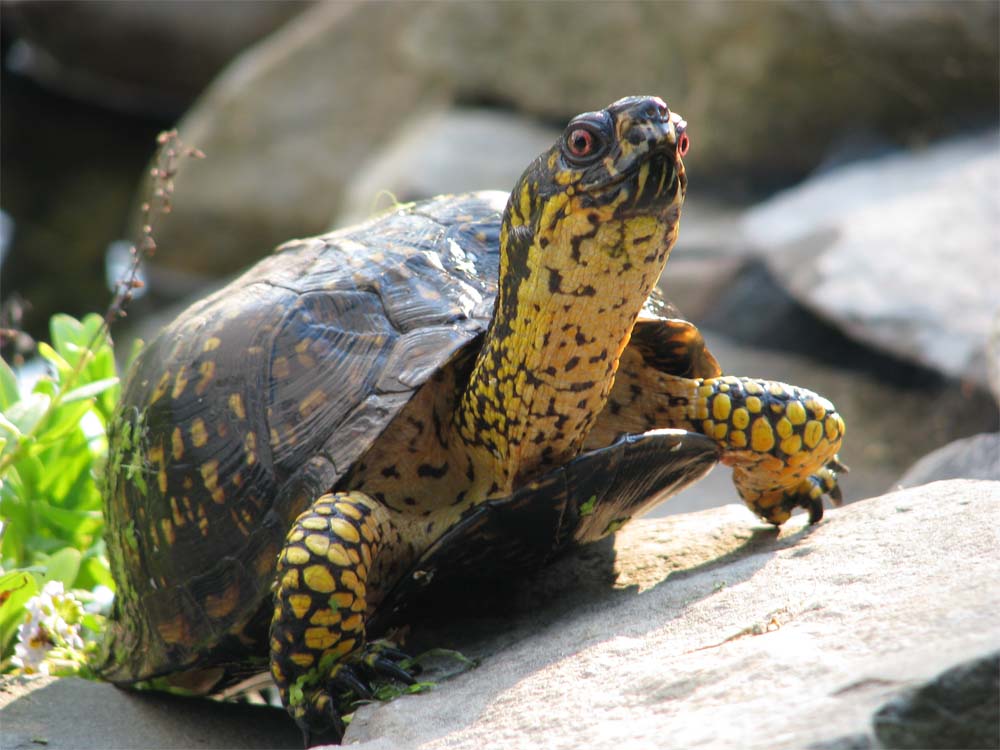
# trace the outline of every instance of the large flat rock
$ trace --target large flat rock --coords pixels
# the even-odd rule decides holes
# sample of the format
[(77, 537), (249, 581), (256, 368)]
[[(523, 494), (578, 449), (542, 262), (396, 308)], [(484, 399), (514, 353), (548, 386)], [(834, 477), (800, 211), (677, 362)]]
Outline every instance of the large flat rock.
[[(894, 725), (966, 674), (991, 675), (1000, 638), (1000, 566), (996, 564), (1000, 481), (951, 480), (913, 488), (832, 510), (818, 526), (808, 527), (799, 515), (779, 531), (759, 525), (743, 507), (732, 505), (692, 514), (634, 522), (612, 539), (578, 552), (507, 592), (501, 606), (470, 610), (471, 591), (443, 624), (416, 626), (408, 647), (415, 651), (426, 645), (454, 647), (482, 662), (478, 668), (443, 681), (431, 692), (359, 710), (346, 738), (366, 750), (409, 748), (570, 748), (608, 746), (627, 748), (877, 748), (872, 717)], [(0, 747), (46, 748), (298, 747), (299, 733), (281, 712), (261, 706), (225, 705), (153, 695), (135, 696), (100, 683), (42, 680), (0, 683)], [(977, 659), (979, 667), (963, 667), (925, 691), (913, 691), (954, 665)], [(989, 721), (996, 706), (984, 706)]]
[(158, 694), (137, 694), (118, 689), (109, 684), (70, 678), (62, 679), (43, 677), (28, 680), (7, 677), (0, 682), (0, 748), (7, 750), (171, 750), (242, 748), (285, 748), (297, 750), (302, 747), (301, 733), (282, 710), (247, 704), (225, 704)]
[[(997, 83), (996, 3), (987, 2), (656, 3), (646, 2), (590, 3), (571, 13), (563, 2), (449, 3), (402, 2), (320, 2), (234, 60), (206, 90), (178, 127), (186, 142), (201, 148), (209, 158), (186, 166), (177, 182), (172, 215), (159, 225), (157, 265), (209, 277), (233, 272), (288, 238), (320, 232), (343, 205), (346, 184), (369, 167), (367, 160), (384, 146), (410, 134), (419, 115), (452, 104), (488, 104), (560, 127), (568, 118), (630, 94), (658, 93), (688, 119), (693, 146), (688, 161), (693, 187), (774, 186), (811, 171), (834, 149), (866, 135), (904, 140), (954, 130), (975, 117), (994, 118)], [(513, 160), (500, 143), (491, 151), (502, 163)], [(478, 189), (512, 185), (476, 184)]]
[(774, 273), (799, 301), (856, 339), (908, 361), (987, 387), (1000, 354), (991, 338), (996, 335), (1000, 281), (1000, 255), (996, 241), (1000, 235), (1000, 140), (992, 129), (978, 135), (943, 141), (924, 149), (893, 154), (848, 165), (819, 174), (761, 204), (746, 215), (744, 228), (748, 242), (762, 251)]
[(347, 735), (360, 748), (571, 748), (609, 746), (633, 748), (801, 748), (814, 746), (877, 747), (871, 731), (873, 713), (893, 697), (962, 661), (990, 653), (1000, 642), (1000, 567), (996, 563), (1000, 483), (954, 480), (890, 494), (830, 512), (820, 525), (809, 529), (798, 516), (778, 533), (756, 527), (742, 508), (728, 506), (690, 515), (635, 523), (617, 535), (616, 588), (601, 592), (595, 583), (601, 567), (577, 559), (558, 565), (535, 584), (539, 595), (493, 635), (454, 638), (466, 653), (484, 656), (482, 667), (441, 684), (434, 692), (360, 710)]

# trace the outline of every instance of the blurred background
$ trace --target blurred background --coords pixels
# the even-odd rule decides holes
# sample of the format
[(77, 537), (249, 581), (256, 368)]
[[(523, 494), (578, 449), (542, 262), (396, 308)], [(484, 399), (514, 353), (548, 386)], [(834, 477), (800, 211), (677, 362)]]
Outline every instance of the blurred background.
[[(500, 3), (6, 0), (0, 4), (3, 67), (0, 100), (0, 296), (5, 326), (24, 331), (3, 349), (8, 362), (31, 354), (31, 338), (45, 338), (50, 314), (103, 311), (128, 242), (137, 238), (143, 182), (159, 131), (176, 126), (185, 143), (205, 151), (207, 159), (183, 163), (170, 213), (156, 229), (157, 253), (143, 269), (148, 286), (113, 332), (118, 342), (149, 334), (189, 303), (289, 238), (319, 233), (400, 201), (471, 189), (508, 189), (533, 156), (549, 146), (569, 117), (630, 94), (659, 94), (690, 123), (689, 192), (680, 239), (661, 282), (670, 297), (701, 327), (726, 372), (784, 380), (819, 391), (837, 403), (849, 426), (842, 459), (853, 469), (841, 484), (848, 499), (860, 499), (899, 486), (958, 476), (1000, 479), (998, 328), (1000, 324), (1000, 104), (999, 3), (956, 1)], [(722, 468), (656, 512), (675, 512), (738, 500)]]

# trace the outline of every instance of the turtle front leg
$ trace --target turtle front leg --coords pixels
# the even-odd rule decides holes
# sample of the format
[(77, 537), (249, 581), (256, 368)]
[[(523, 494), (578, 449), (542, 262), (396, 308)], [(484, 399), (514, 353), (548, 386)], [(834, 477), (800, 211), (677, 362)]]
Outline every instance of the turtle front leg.
[(836, 477), (847, 469), (836, 459), (845, 431), (844, 421), (830, 401), (808, 390), (778, 382), (739, 377), (691, 378), (677, 377), (649, 367), (633, 367), (620, 371), (606, 409), (599, 417), (588, 444), (607, 441), (624, 432), (642, 432), (656, 428), (677, 428), (698, 432), (715, 440), (722, 450), (721, 461), (733, 468), (733, 480), (742, 499), (759, 517), (778, 526), (786, 521), (797, 506), (808, 510), (811, 524), (822, 519), (824, 494), (839, 504), (841, 496)]
[(842, 499), (836, 476), (847, 471), (837, 456), (845, 431), (844, 421), (830, 401), (808, 390), (778, 382), (738, 377), (722, 377), (696, 381), (693, 408), (695, 429), (715, 439), (723, 449), (722, 462), (733, 467), (733, 480), (742, 499), (761, 518), (776, 525), (784, 524), (796, 506), (808, 510), (810, 523), (817, 523), (823, 516), (823, 496), (828, 496), (838, 505)]
[(274, 612), (270, 634), (270, 669), (284, 705), (303, 731), (307, 746), (339, 742), (344, 730), (338, 697), (349, 691), (360, 697), (371, 697), (367, 678), (376, 674), (412, 684), (413, 678), (396, 663), (404, 655), (380, 643), (366, 642), (365, 620), (372, 601), (368, 588), (378, 576), (378, 560), (389, 550), (398, 548), (400, 538), (384, 507), (360, 492), (325, 494), (295, 520), (278, 560)]

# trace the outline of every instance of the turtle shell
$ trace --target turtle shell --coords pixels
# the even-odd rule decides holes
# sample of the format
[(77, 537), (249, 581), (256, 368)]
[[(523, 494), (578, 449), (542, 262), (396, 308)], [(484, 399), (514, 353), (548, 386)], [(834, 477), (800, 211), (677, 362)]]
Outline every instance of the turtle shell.
[[(115, 682), (134, 682), (201, 663), (246, 660), (254, 652), (262, 661), (276, 558), (292, 521), (318, 496), (332, 489), (423, 384), (464, 349), (475, 346), (489, 323), (497, 287), (500, 221), (507, 193), (486, 192), (440, 198), (404, 207), (360, 225), (318, 237), (289, 242), (220, 291), (191, 307), (147, 345), (133, 366), (112, 431), (107, 494), (107, 545), (118, 590), (103, 674)], [(677, 312), (656, 296), (647, 302), (631, 340), (652, 365), (685, 376), (714, 376), (719, 370), (693, 325), (663, 326)]]

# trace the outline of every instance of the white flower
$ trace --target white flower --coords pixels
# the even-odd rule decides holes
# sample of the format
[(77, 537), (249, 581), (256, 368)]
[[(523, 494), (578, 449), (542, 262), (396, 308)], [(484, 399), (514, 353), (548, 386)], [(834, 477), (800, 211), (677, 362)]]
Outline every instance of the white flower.
[(91, 598), (84, 606), (85, 612), (106, 615), (110, 612), (115, 595), (113, 590), (102, 584), (98, 584), (91, 592)]
[(29, 599), (26, 605), (27, 615), (18, 629), (18, 638), (12, 663), (23, 668), (27, 674), (49, 674), (49, 665), (47, 658), (54, 649), (82, 650), (84, 646), (80, 633), (80, 620), (83, 614), (82, 607), (73, 595), (65, 593), (62, 581), (48, 581), (39, 594)]

